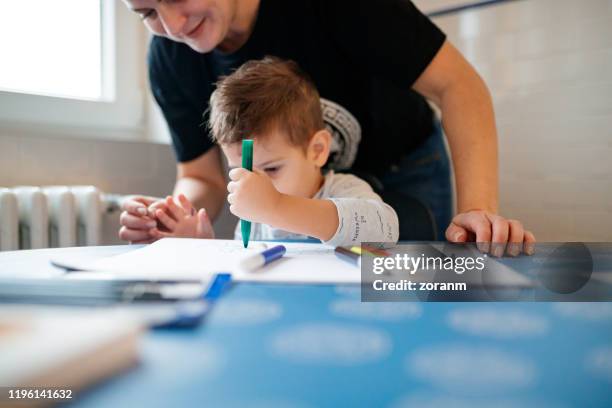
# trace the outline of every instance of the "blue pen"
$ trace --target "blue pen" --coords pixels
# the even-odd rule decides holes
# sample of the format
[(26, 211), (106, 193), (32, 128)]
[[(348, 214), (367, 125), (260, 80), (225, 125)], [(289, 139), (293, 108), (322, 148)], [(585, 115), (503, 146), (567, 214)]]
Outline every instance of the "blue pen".
[(282, 245), (278, 245), (263, 251), (263, 252), (250, 256), (244, 259), (240, 263), (240, 265), (243, 269), (252, 270), (259, 268), (272, 262), (277, 259), (280, 259), (286, 252), (286, 247)]
[(204, 302), (194, 300), (190, 301), (176, 302), (175, 307), (177, 314), (174, 319), (155, 325), (156, 328), (171, 327), (192, 327), (199, 324), (212, 305), (227, 289), (231, 284), (231, 274), (227, 273), (218, 273), (210, 284), (203, 297)]

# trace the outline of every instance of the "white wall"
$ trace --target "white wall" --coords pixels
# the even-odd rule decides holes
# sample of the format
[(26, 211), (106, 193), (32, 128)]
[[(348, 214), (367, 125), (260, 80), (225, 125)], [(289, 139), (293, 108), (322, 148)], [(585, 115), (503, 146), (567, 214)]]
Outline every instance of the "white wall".
[[(500, 143), (500, 210), (504, 215), (522, 220), (541, 241), (612, 241), (612, 0), (519, 0), (434, 19), (452, 41), (476, 67), (490, 87), (495, 104)], [(426, 12), (436, 10), (459, 1), (441, 0), (416, 0), (417, 4)]]

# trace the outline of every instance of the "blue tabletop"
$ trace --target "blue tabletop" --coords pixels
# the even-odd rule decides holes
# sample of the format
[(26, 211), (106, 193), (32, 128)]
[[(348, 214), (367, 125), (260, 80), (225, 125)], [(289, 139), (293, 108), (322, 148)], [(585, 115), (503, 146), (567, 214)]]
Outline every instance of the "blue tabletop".
[[(241, 283), (233, 286), (215, 305), (203, 324), (193, 329), (152, 330), (145, 335), (141, 347), (140, 366), (79, 394), (72, 407), (166, 407), (170, 406), (303, 407), (369, 406), (383, 407), (611, 407), (612, 400), (612, 303), (557, 303), (543, 302), (521, 303), (429, 303), (423, 302), (361, 303), (359, 286), (305, 286), (249, 284)], [(59, 254), (105, 256), (126, 252), (135, 247), (76, 248), (0, 253), (0, 276), (52, 275), (59, 273), (49, 264), (49, 258)]]
[(241, 406), (255, 407), (367, 406), (400, 407), (406, 406), (499, 407), (610, 407), (612, 400), (609, 389), (612, 384), (612, 303), (361, 303), (358, 286), (309, 286), (237, 284), (219, 301), (203, 325), (195, 329), (157, 330), (146, 336), (142, 349), (142, 363), (134, 370), (81, 395), (75, 406), (83, 407), (136, 406)]

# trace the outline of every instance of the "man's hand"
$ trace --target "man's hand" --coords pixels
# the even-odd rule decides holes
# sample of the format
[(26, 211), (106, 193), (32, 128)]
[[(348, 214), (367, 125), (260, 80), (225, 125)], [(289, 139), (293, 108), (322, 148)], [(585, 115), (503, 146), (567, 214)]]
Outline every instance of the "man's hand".
[(149, 234), (157, 239), (167, 237), (211, 238), (214, 238), (214, 231), (209, 217), (205, 209), (201, 208), (198, 212), (184, 194), (179, 194), (177, 202), (173, 197), (169, 196), (163, 201), (163, 205), (156, 209), (154, 213), (157, 220), (164, 230), (155, 227), (150, 229)]
[(532, 255), (535, 251), (535, 244), (536, 240), (533, 234), (529, 231), (525, 230), (522, 224), (516, 220), (508, 220), (501, 216), (482, 210), (472, 210), (463, 213), (457, 214), (453, 219), (446, 231), (446, 237), (449, 242), (461, 243), (464, 242), (476, 242), (480, 250), (487, 253), (491, 253), (493, 256), (500, 257), (505, 253), (511, 256), (517, 256), (522, 252), (528, 255)]
[(163, 205), (163, 200), (155, 197), (137, 196), (129, 196), (123, 200), (121, 204), (122, 212), (120, 216), (120, 221), (121, 227), (118, 234), (120, 239), (128, 241), (135, 244), (151, 243), (157, 239), (148, 232), (157, 225), (154, 215), (155, 209)]
[(255, 222), (270, 224), (269, 220), (271, 219), (280, 201), (282, 194), (276, 190), (270, 179), (266, 174), (256, 170), (251, 171), (241, 168), (234, 168), (229, 173), (230, 181), (227, 186), (229, 194), (227, 198), (230, 205), (230, 211), (235, 215), (243, 219)]

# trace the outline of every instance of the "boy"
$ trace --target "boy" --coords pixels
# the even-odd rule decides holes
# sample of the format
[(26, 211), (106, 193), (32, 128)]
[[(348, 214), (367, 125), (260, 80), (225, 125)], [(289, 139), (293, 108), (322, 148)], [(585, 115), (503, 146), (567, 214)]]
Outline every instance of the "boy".
[[(332, 137), (324, 125), (318, 92), (313, 84), (295, 63), (274, 58), (266, 58), (259, 61), (249, 61), (229, 76), (220, 81), (211, 97), (209, 125), (213, 139), (221, 146), (230, 166), (227, 200), (234, 215), (253, 222), (251, 240), (284, 239), (308, 239), (312, 237), (332, 246), (358, 245), (362, 242), (397, 242), (399, 231), (398, 219), (395, 211), (378, 196), (366, 182), (352, 175), (321, 171), (329, 158)], [(197, 212), (183, 195), (179, 195), (177, 203), (168, 196), (164, 210), (157, 210), (155, 215), (168, 231), (152, 230), (151, 234), (157, 238), (173, 236), (205, 236), (202, 230), (206, 216), (204, 209)], [(252, 172), (241, 168), (241, 141), (247, 138), (254, 139)], [(240, 239), (240, 229), (236, 228), (236, 238)]]

